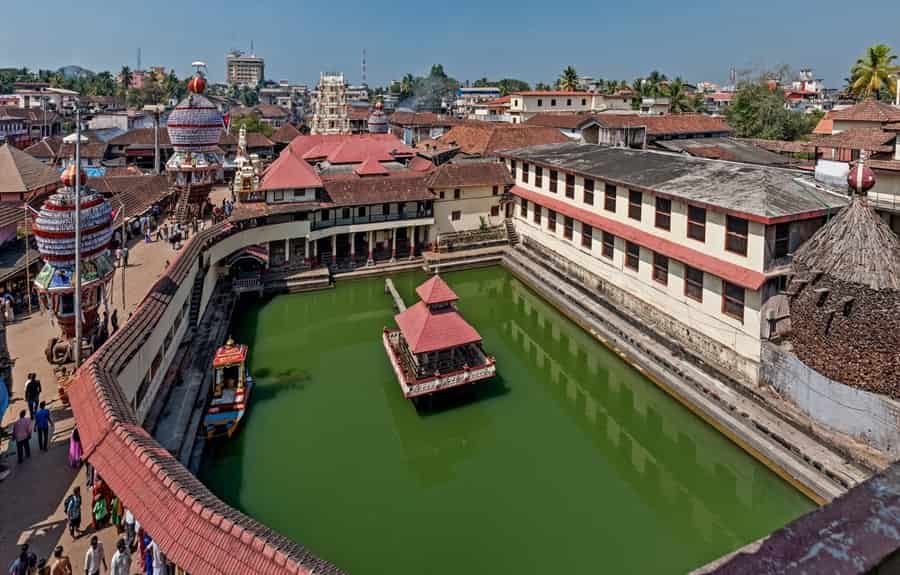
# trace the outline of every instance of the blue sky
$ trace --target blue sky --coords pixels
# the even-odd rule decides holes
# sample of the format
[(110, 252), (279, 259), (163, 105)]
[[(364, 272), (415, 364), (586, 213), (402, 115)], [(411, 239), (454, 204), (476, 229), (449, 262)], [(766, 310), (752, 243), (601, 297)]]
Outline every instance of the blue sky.
[[(572, 64), (582, 74), (605, 78), (631, 79), (655, 69), (693, 81), (726, 81), (729, 68), (813, 67), (828, 86), (839, 87), (851, 64), (871, 43), (886, 42), (900, 52), (900, 1), (885, 0), (851, 3), (828, 0), (801, 2), (762, 0), (679, 1), (637, 0), (602, 2), (586, 0), (411, 2), (358, 2), (354, 0), (243, 0), (239, 1), (43, 0), (36, 2), (4, 2), (4, 32), (0, 37), (0, 65), (50, 69), (74, 63), (95, 70), (135, 67), (137, 48), (141, 46), (144, 66), (161, 65), (187, 75), (192, 60), (207, 60), (213, 82), (224, 78), (224, 53), (231, 47), (247, 50), (252, 39), (257, 53), (266, 58), (267, 78), (313, 83), (321, 70), (343, 71), (350, 82), (360, 81), (361, 51), (367, 48), (370, 85), (380, 85), (407, 72), (426, 73), (432, 63), (442, 63), (449, 74), (460, 79), (514, 77), (533, 82), (554, 80), (564, 66)], [(848, 23), (854, 11), (862, 23), (856, 27)]]

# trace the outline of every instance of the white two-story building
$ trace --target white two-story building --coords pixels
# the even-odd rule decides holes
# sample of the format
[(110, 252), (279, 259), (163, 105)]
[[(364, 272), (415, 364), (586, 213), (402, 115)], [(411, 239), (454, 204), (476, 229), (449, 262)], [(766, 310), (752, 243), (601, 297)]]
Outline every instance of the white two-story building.
[(564, 267), (576, 266), (585, 281), (613, 305), (711, 363), (745, 381), (757, 381), (765, 301), (780, 290), (793, 249), (808, 238), (832, 214), (846, 204), (844, 197), (819, 187), (803, 172), (574, 142), (533, 147), (501, 153), (514, 177), (512, 217), (525, 245), (546, 261), (562, 258)]

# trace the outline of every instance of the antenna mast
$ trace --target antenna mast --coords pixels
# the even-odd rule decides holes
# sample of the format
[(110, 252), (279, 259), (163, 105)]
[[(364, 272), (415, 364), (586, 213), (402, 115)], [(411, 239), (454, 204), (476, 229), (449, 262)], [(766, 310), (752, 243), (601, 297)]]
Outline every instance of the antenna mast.
[(362, 55), (362, 84), (367, 86), (367, 69), (366, 54), (366, 50), (367, 49), (363, 48)]
[(141, 70), (141, 49), (139, 46), (137, 49), (137, 70)]

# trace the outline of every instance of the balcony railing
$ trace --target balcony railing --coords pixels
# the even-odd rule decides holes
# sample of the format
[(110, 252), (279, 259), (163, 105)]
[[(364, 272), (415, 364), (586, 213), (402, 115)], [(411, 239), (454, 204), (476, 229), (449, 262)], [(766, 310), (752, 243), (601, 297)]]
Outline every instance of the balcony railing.
[(337, 226), (346, 225), (363, 224), (409, 220), (433, 217), (433, 210), (428, 209), (426, 210), (404, 210), (398, 213), (384, 214), (374, 214), (368, 213), (363, 216), (354, 214), (349, 217), (333, 217), (326, 220), (317, 220), (312, 222), (311, 229), (316, 230)]

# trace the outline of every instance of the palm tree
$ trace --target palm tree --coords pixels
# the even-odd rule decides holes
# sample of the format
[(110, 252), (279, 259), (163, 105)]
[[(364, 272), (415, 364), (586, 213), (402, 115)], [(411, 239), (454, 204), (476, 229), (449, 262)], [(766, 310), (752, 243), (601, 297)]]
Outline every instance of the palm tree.
[(857, 97), (876, 97), (882, 88), (886, 87), (891, 94), (896, 93), (897, 87), (897, 79), (891, 80), (891, 76), (899, 72), (900, 67), (895, 64), (897, 56), (888, 45), (878, 44), (869, 47), (863, 57), (859, 58), (851, 69), (851, 90)]
[(119, 76), (120, 88), (123, 94), (126, 94), (131, 85), (133, 77), (130, 68), (127, 66), (123, 66), (120, 72)]
[(573, 91), (577, 90), (579, 81), (577, 72), (573, 66), (567, 66), (563, 71), (557, 83), (559, 89), (566, 91)]
[(669, 98), (669, 108), (671, 113), (675, 114), (694, 111), (694, 103), (688, 94), (682, 78), (678, 77), (673, 81), (663, 85), (660, 90), (661, 95)]
[(405, 74), (401, 80), (400, 96), (404, 99), (410, 96), (415, 90), (415, 85), (416, 83), (415, 78), (412, 74)]

